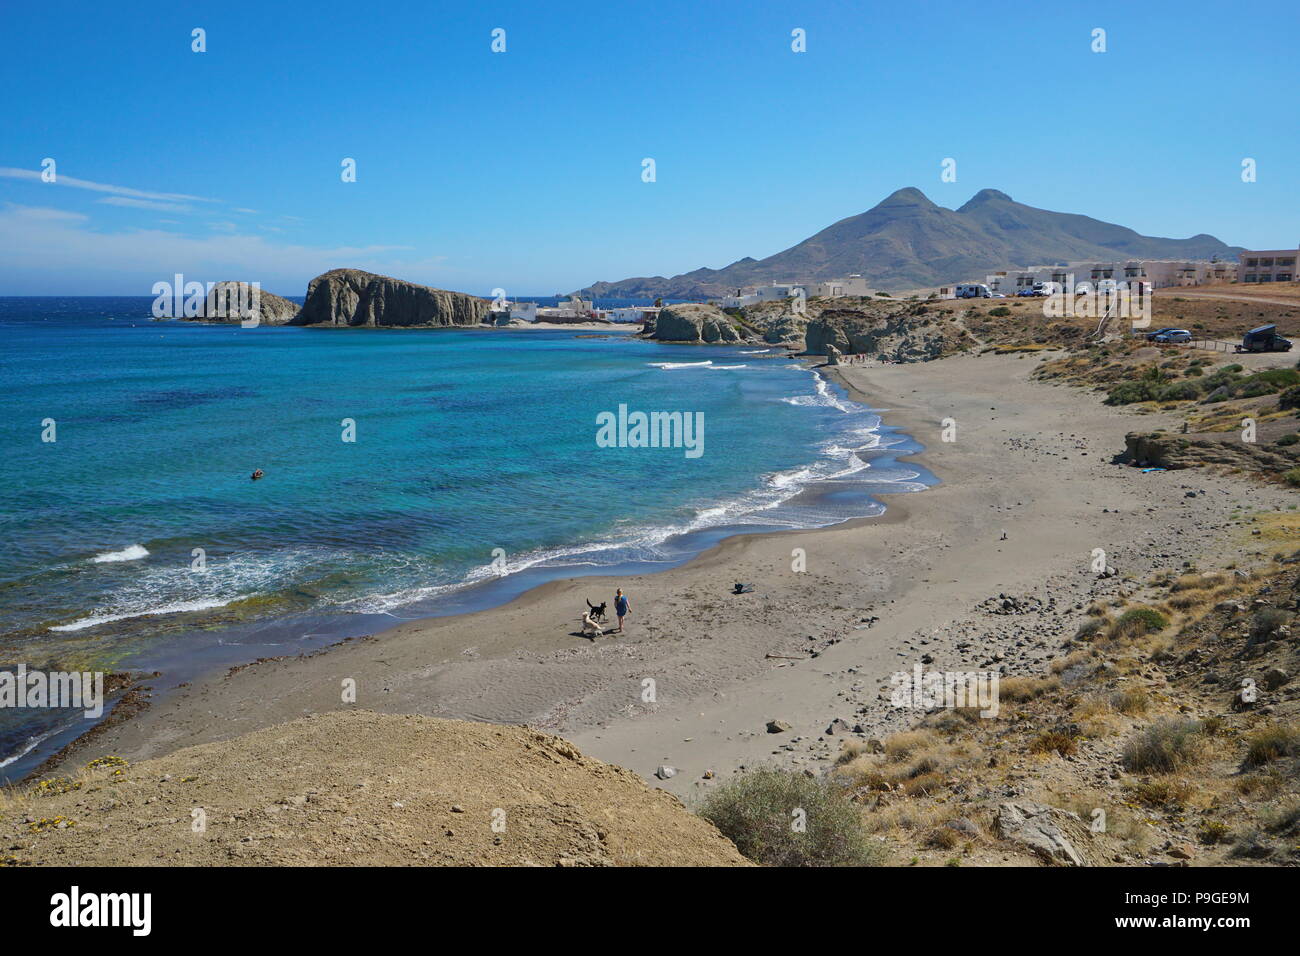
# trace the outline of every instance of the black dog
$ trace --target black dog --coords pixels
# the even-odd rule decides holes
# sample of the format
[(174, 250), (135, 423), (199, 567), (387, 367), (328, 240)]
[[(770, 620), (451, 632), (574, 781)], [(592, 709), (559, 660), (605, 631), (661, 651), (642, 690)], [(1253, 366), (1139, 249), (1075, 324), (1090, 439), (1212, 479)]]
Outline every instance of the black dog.
[(599, 605), (593, 605), (589, 600), (585, 601), (592, 612), (592, 617), (600, 621), (605, 621), (607, 618), (607, 602), (603, 602)]

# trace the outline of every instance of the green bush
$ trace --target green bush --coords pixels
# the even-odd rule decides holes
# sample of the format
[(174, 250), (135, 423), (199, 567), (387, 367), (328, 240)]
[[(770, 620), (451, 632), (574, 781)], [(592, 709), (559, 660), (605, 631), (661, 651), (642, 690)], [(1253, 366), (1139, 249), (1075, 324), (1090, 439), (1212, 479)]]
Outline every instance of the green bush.
[(1156, 400), (1159, 386), (1150, 381), (1142, 380), (1121, 383), (1110, 390), (1105, 401), (1106, 405), (1123, 405), (1132, 403)]
[(1148, 772), (1165, 773), (1172, 772), (1195, 762), (1204, 753), (1204, 741), (1201, 722), (1182, 718), (1166, 718), (1156, 722), (1135, 736), (1125, 747), (1122, 758), (1124, 766), (1129, 772)]
[(1193, 400), (1199, 397), (1201, 390), (1199, 384), (1194, 382), (1184, 380), (1162, 387), (1158, 393), (1158, 401), (1167, 401)]
[(1011, 315), (1011, 310), (1004, 306), (999, 306), (990, 310), (989, 315), (995, 317), (1003, 317)]
[(1293, 386), (1300, 385), (1300, 372), (1293, 369), (1272, 369), (1259, 372), (1250, 377), (1248, 381), (1253, 382), (1266, 382), (1280, 389)]
[[(883, 862), (884, 850), (868, 836), (860, 807), (850, 801), (842, 788), (824, 779), (807, 777), (803, 773), (760, 767), (737, 776), (709, 795), (698, 809), (699, 815), (714, 824), (748, 859), (770, 866), (874, 866)], [(803, 833), (794, 827), (798, 819), (806, 821)]]
[(1192, 365), (1185, 370), (1184, 375), (1188, 377), (1198, 377), (1203, 375), (1203, 371), (1199, 365)]
[(1280, 446), (1289, 446), (1300, 442), (1300, 434), (1294, 433), (1290, 433), (1280, 437), (1276, 440), (1276, 444)]
[(1290, 485), (1294, 487), (1300, 487), (1300, 467), (1294, 468), (1282, 473), (1281, 478)]
[(1124, 637), (1134, 637), (1157, 632), (1168, 626), (1168, 622), (1165, 617), (1153, 608), (1145, 607), (1138, 607), (1125, 611), (1117, 620), (1112, 630), (1112, 635)]
[(1241, 366), (1228, 366), (1208, 376), (1205, 381), (1206, 390), (1212, 390), (1224, 386), (1231, 386), (1240, 381), (1242, 377), (1238, 372)]
[(1264, 380), (1252, 379), (1238, 385), (1234, 390), (1235, 397), (1248, 398), (1257, 397), (1278, 392), (1278, 386)]
[(1300, 408), (1300, 385), (1290, 387), (1280, 392), (1278, 404), (1280, 409)]

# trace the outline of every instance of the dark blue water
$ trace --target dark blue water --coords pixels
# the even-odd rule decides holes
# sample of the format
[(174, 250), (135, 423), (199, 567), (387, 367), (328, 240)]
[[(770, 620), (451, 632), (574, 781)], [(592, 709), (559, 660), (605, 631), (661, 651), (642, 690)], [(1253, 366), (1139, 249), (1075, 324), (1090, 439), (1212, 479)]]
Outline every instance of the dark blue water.
[[(872, 492), (920, 487), (926, 476), (880, 452), (880, 420), (778, 350), (757, 347), (693, 348), (640, 341), (626, 331), (342, 330), (201, 325), (149, 319), (151, 298), (8, 299), (0, 299), (0, 394), (3, 398), (0, 517), (0, 666), (182, 672), (200, 660), (242, 660), (411, 617), (502, 601), (544, 576), (612, 568), (644, 569), (678, 562), (733, 531), (817, 526), (881, 511)], [(597, 415), (627, 409), (702, 414), (702, 454), (693, 458), (685, 448), (598, 447)], [(29, 745), (36, 735), (29, 714), (0, 715), (0, 762)]]

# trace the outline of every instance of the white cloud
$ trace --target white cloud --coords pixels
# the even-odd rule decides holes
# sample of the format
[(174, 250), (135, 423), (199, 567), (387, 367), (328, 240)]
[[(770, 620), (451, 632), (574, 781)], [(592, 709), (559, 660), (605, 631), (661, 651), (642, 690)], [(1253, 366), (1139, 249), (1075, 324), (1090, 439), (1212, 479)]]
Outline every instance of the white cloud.
[(84, 221), (88, 219), (86, 215), (74, 212), (46, 207), (35, 207), (6, 202), (6, 212), (0, 215), (0, 217), (7, 216), (16, 220), (43, 220)]
[(153, 201), (119, 196), (110, 196), (98, 200), (95, 202), (116, 206), (170, 212), (184, 212), (191, 211), (193, 207), (185, 204)]
[(180, 273), (201, 282), (231, 279), (261, 282), (264, 289), (286, 295), (302, 295), (309, 279), (332, 268), (353, 267), (447, 288), (462, 285), (441, 256), (409, 256), (410, 247), (381, 245), (320, 247), (277, 243), (265, 235), (213, 234), (198, 236), (156, 228), (107, 233), (94, 230), (84, 215), (9, 203), (0, 208), (0, 287), (12, 294), (104, 294), (149, 295), (152, 283)]
[(41, 171), (9, 167), (0, 167), (0, 176), (17, 179), (40, 182), (45, 185), (66, 186), (139, 199), (178, 202), (219, 202), (219, 200), (185, 194), (157, 192), (94, 182), (67, 176), (59, 172), (53, 183), (44, 183)]

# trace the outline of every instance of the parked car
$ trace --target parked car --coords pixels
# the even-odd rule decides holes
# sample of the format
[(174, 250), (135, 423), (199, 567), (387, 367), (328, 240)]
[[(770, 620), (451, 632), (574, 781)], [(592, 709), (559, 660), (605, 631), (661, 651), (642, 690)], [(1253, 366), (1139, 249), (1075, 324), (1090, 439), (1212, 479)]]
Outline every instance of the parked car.
[(1147, 341), (1154, 341), (1158, 335), (1178, 330), (1172, 327), (1165, 327), (1146, 333), (1145, 337)]
[(1154, 337), (1152, 341), (1163, 344), (1181, 344), (1191, 342), (1193, 337), (1190, 331), (1183, 329), (1167, 329), (1157, 333)]
[(954, 292), (956, 298), (984, 298), (993, 297), (987, 285), (979, 283), (977, 284), (961, 284), (956, 286)]
[(1276, 325), (1266, 325), (1249, 331), (1245, 334), (1241, 345), (1237, 347), (1237, 351), (1244, 352), (1255, 352), (1288, 351), (1292, 348), (1292, 342), (1276, 333)]
[(1023, 288), (1016, 293), (1016, 297), (1036, 297), (1044, 294), (1034, 288)]
[(1006, 298), (1007, 296), (1002, 293), (994, 292), (990, 293), (990, 297), (995, 298)]

